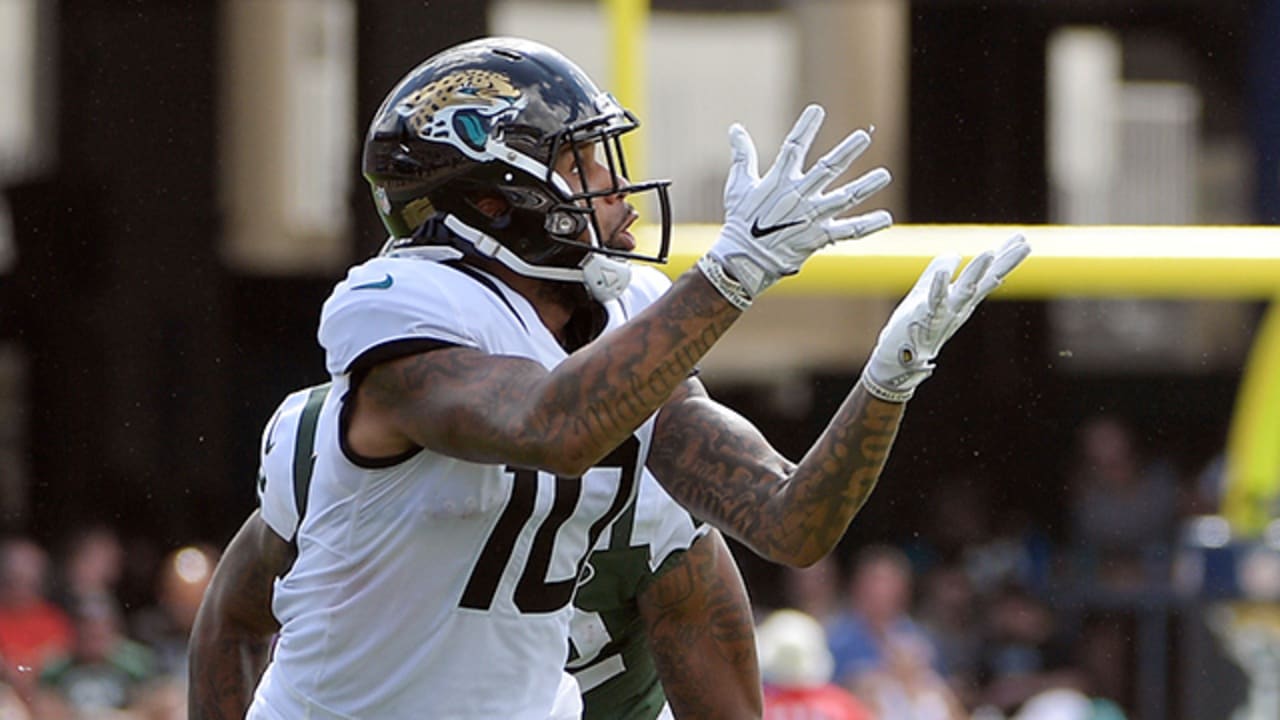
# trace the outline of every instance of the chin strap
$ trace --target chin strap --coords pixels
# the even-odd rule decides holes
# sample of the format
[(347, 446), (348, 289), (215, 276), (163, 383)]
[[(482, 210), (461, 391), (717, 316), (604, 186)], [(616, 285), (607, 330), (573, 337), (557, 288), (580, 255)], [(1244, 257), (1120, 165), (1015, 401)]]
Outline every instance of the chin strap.
[(620, 296), (630, 284), (631, 267), (628, 262), (592, 252), (588, 253), (578, 268), (566, 268), (543, 266), (530, 264), (492, 237), (468, 225), (453, 215), (445, 215), (443, 221), (447, 228), (473, 246), (480, 255), (496, 260), (514, 272), (527, 277), (562, 282), (576, 282), (585, 286), (593, 299), (599, 302), (607, 302)]
[(620, 296), (629, 285), (631, 277), (631, 266), (629, 262), (612, 258), (596, 253), (590, 253), (582, 265), (583, 281), (592, 297), (599, 302), (607, 302)]

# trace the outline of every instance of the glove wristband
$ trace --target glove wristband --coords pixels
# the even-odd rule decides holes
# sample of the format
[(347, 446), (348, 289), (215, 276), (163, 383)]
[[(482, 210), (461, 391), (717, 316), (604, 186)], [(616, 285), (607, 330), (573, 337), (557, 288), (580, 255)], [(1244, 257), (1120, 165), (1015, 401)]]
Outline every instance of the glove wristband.
[(886, 402), (895, 403), (905, 403), (914, 395), (915, 386), (905, 390), (892, 390), (881, 385), (872, 380), (868, 374), (864, 371), (861, 377), (861, 382), (868, 393), (877, 398)]
[(743, 311), (747, 310), (752, 305), (752, 298), (741, 284), (729, 276), (719, 261), (708, 255), (704, 255), (696, 263), (697, 267), (710, 283), (730, 304)]

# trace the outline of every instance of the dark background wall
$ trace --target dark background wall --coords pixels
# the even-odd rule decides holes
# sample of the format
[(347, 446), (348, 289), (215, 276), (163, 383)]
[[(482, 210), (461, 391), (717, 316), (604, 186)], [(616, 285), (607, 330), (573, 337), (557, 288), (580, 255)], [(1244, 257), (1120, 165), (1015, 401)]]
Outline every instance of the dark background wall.
[[(20, 261), (0, 287), (4, 337), (14, 340), (27, 359), (31, 490), (28, 514), (0, 519), (3, 527), (53, 541), (79, 523), (101, 520), (168, 545), (200, 538), (223, 542), (251, 505), (256, 442), (263, 420), (284, 392), (323, 378), (325, 370), (313, 336), (320, 306), (335, 277), (256, 278), (230, 272), (217, 258), (221, 221), (215, 195), (218, 143), (215, 106), (218, 77), (217, 3), (205, 1), (145, 0), (105, 3), (94, 0), (62, 0), (56, 10), (57, 41), (49, 48), (57, 78), (57, 112), (45, 129), (56, 136), (57, 161), (51, 173), (9, 190)], [(484, 4), (459, 1), (426, 3), (360, 2), (358, 116), (370, 117), (386, 91), (403, 72), (440, 48), (484, 32)], [(360, 233), (352, 242), (366, 255), (380, 232), (361, 183), (352, 199)]]
[(13, 284), (17, 338), (30, 361), (32, 507), (26, 522), (41, 536), (93, 515), (128, 519), (167, 537), (191, 527), (209, 529), (200, 510), (226, 504), (231, 393), (225, 390), (233, 375), (228, 294), (231, 280), (215, 259), (218, 218), (214, 205), (214, 6), (210, 3), (129, 3), (63, 2), (57, 7), (57, 115), (47, 119), (47, 132), (57, 136), (55, 172), (11, 193), (19, 256)]

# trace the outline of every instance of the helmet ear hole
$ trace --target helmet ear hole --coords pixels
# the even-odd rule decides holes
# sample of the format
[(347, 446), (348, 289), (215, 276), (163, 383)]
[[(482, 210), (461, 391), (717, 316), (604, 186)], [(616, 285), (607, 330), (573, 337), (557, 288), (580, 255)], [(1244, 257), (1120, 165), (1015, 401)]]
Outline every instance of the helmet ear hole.
[(511, 204), (501, 194), (490, 192), (480, 192), (465, 198), (466, 204), (486, 217), (495, 218), (502, 216), (509, 216), (511, 211)]
[(473, 218), (472, 222), (479, 220), (489, 234), (496, 232), (501, 233), (513, 226), (515, 206), (501, 193), (484, 192), (465, 199), (466, 205), (478, 214), (466, 213), (466, 216)]

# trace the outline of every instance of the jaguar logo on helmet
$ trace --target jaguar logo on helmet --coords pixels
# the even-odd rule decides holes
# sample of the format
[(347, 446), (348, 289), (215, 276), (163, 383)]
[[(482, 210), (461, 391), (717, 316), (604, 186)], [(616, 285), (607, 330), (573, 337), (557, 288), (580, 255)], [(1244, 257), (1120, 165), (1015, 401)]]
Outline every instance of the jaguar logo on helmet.
[(500, 72), (481, 69), (470, 69), (451, 74), (432, 82), (408, 95), (397, 104), (396, 111), (415, 135), (423, 140), (450, 143), (473, 159), (484, 159), (487, 145), (493, 130), (502, 122), (513, 119), (527, 106), (527, 100), (508, 78)]

